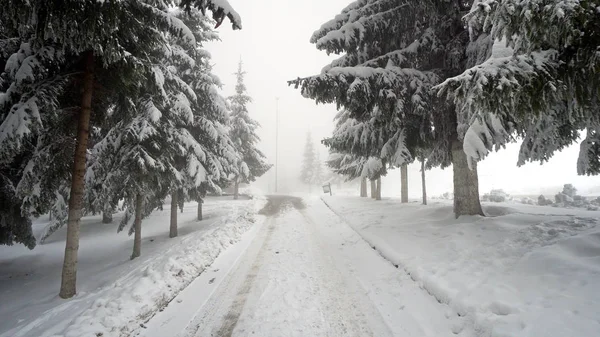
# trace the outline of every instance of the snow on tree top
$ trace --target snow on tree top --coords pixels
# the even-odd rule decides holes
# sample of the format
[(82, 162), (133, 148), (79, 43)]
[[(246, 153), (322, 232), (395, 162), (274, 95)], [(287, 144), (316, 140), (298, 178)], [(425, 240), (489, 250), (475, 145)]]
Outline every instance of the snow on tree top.
[(230, 20), (233, 29), (242, 29), (242, 21), (240, 16), (229, 3), (227, 0), (181, 0), (181, 6), (189, 10), (192, 5), (194, 5), (202, 10), (203, 14), (207, 8), (213, 12), (213, 18), (217, 23), (216, 27), (220, 26), (223, 21), (226, 17)]

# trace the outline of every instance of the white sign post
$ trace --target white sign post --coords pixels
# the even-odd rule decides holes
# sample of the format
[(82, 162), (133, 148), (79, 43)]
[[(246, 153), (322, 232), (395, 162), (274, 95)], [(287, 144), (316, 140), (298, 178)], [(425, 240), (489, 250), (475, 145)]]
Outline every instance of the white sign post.
[(332, 195), (331, 184), (329, 183), (327, 184), (322, 186), (324, 194), (325, 193), (329, 193), (331, 197)]

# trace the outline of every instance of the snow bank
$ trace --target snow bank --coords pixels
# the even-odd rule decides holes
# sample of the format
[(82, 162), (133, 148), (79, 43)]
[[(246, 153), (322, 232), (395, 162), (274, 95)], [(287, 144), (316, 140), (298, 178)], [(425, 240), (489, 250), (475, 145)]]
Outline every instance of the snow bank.
[[(142, 256), (130, 262), (133, 237), (115, 232), (121, 216), (116, 215), (112, 224), (102, 224), (99, 216), (82, 218), (78, 271), (78, 294), (70, 300), (61, 300), (57, 295), (60, 283), (60, 269), (64, 252), (65, 229), (61, 229), (55, 233), (42, 245), (31, 251), (21, 247), (0, 247), (0, 318), (0, 337), (99, 336), (128, 336), (203, 271), (225, 249), (240, 239), (241, 235), (262, 219), (257, 213), (266, 203), (261, 199), (233, 201), (231, 197), (209, 197), (204, 201), (204, 221), (196, 221), (196, 203), (185, 204), (183, 213), (178, 214), (179, 234), (177, 238), (168, 238), (170, 207), (166, 205), (164, 211), (156, 211), (142, 222)], [(34, 231), (38, 237), (47, 223), (38, 219), (34, 225)]]
[(457, 315), (464, 318), (457, 334), (461, 336), (580, 336), (597, 336), (600, 324), (600, 212), (514, 204), (508, 208), (496, 204), (487, 210), (489, 217), (462, 217), (454, 220), (451, 204), (442, 202), (427, 206), (412, 204), (401, 205), (399, 200), (390, 199), (379, 202), (355, 197), (324, 197), (327, 204), (348, 223), (385, 258), (406, 271), (413, 280), (440, 302), (448, 304)]
[(164, 306), (210, 265), (221, 252), (239, 240), (242, 234), (248, 230), (258, 219), (256, 213), (259, 207), (254, 203), (252, 208), (230, 214), (221, 220), (222, 224), (208, 234), (198, 239), (191, 237), (158, 256), (148, 265), (115, 282), (114, 289), (104, 297), (97, 299), (92, 306), (73, 321), (67, 329), (64, 336), (68, 337), (127, 336), (160, 309)]
[(241, 188), (240, 187), (239, 193), (243, 195), (246, 195), (252, 199), (265, 201), (266, 197), (263, 191), (259, 188), (255, 186), (251, 185), (249, 185), (249, 186)]

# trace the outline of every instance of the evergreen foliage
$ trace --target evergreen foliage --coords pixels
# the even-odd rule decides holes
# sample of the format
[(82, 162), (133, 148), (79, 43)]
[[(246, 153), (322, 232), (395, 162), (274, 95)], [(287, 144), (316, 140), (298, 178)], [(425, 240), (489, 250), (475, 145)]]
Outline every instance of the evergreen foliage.
[(264, 155), (255, 145), (261, 140), (256, 133), (257, 128), (261, 125), (250, 116), (247, 106), (251, 101), (251, 97), (247, 94), (244, 82), (244, 77), (245, 73), (242, 68), (242, 63), (240, 59), (238, 70), (235, 74), (237, 80), (235, 88), (235, 94), (228, 98), (231, 105), (231, 112), (229, 128), (230, 130), (230, 137), (239, 155), (237, 163), (237, 172), (234, 178), (234, 182), (236, 186), (240, 183), (248, 183), (254, 181), (268, 171), (272, 165), (268, 164)]
[(465, 138), (465, 148), (471, 158), (481, 159), (491, 150), (514, 140), (513, 135), (522, 138), (518, 166), (530, 161), (545, 162), (556, 152), (570, 145), (581, 136), (581, 130), (586, 130), (586, 136), (581, 145), (577, 168), (579, 174), (600, 174), (599, 102), (600, 92), (600, 14), (597, 1), (562, 1), (477, 0), (466, 17), (472, 43), (486, 46), (480, 50), (491, 49), (492, 41), (498, 41), (493, 46), (493, 52), (482, 53), (483, 60), (461, 74), (446, 81), (440, 86), (440, 94), (452, 98), (459, 108), (460, 118), (468, 122), (471, 132), (470, 138)]
[[(177, 108), (174, 102), (190, 91), (183, 91), (168, 102), (161, 95), (157, 68), (171, 62), (186, 62), (183, 45), (194, 51), (196, 38), (189, 27), (178, 17), (180, 12), (174, 6), (174, 2), (161, 0), (131, 1), (15, 1), (1, 0), (0, 5), (4, 10), (0, 14), (0, 61), (3, 71), (0, 76), (0, 176), (3, 182), (0, 198), (10, 206), (0, 211), (0, 224), (11, 224), (0, 226), (2, 243), (22, 242), (31, 248), (36, 244), (31, 232), (30, 218), (52, 210), (55, 217), (44, 237), (66, 222), (72, 160), (75, 147), (76, 132), (74, 128), (80, 108), (81, 86), (85, 55), (92, 53), (94, 66), (94, 89), (97, 94), (92, 97), (93, 112), (90, 127), (90, 147), (117, 130), (132, 132), (126, 138), (136, 133), (140, 141), (150, 134), (140, 134), (153, 111), (152, 105), (164, 108), (168, 103)], [(227, 16), (237, 29), (242, 26), (238, 16), (225, 0), (182, 2), (190, 14), (195, 10), (211, 9), (220, 23)], [(87, 193), (87, 204), (94, 204), (99, 185), (95, 183), (95, 193)], [(171, 45), (169, 38), (178, 40), (179, 44)], [(148, 97), (158, 97), (159, 101), (153, 102)], [(181, 117), (188, 111), (177, 111)], [(167, 74), (167, 80), (176, 79)]]
[[(456, 144), (466, 131), (463, 120), (458, 120), (454, 105), (437, 97), (432, 88), (448, 78), (464, 72), (468, 64), (467, 49), (470, 37), (460, 18), (471, 8), (464, 1), (358, 0), (344, 8), (341, 13), (314, 32), (310, 40), (319, 50), (343, 55), (322, 69), (321, 74), (306, 78), (300, 78), (289, 83), (301, 88), (302, 96), (313, 99), (318, 103), (335, 103), (341, 111), (337, 118), (338, 122), (333, 136), (324, 142), (336, 153), (349, 154), (339, 165), (347, 170), (361, 166), (374, 173), (374, 177), (384, 174), (387, 166), (398, 166), (410, 162), (418, 155), (419, 150), (428, 149), (428, 167), (447, 167), (453, 162), (457, 184), (470, 186), (465, 189), (455, 188), (455, 193), (464, 194), (458, 198), (465, 201), (455, 205), (455, 214), (482, 214), (478, 199), (476, 174), (467, 174), (458, 163), (464, 161), (464, 156), (457, 151)], [(460, 205), (470, 205), (466, 209)]]
[(310, 186), (315, 185), (322, 183), (323, 179), (323, 174), (322, 165), (319, 159), (318, 154), (315, 149), (311, 134), (307, 133), (303, 158), (301, 170), (300, 179), (303, 183)]

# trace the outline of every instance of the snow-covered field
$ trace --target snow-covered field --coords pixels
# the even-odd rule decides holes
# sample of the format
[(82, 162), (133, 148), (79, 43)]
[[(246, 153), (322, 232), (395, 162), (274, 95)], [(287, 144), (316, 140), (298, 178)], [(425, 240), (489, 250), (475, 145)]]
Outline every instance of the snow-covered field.
[[(112, 224), (102, 224), (99, 216), (85, 217), (82, 221), (78, 271), (78, 294), (72, 300), (61, 300), (58, 295), (66, 229), (62, 229), (51, 236), (44, 245), (39, 245), (32, 251), (20, 246), (0, 246), (0, 337), (29, 336), (33, 337), (54, 336), (112, 336), (127, 335), (167, 303), (209, 266), (223, 250), (238, 241), (243, 234), (264, 218), (256, 213), (265, 203), (264, 199), (232, 201), (231, 197), (207, 198), (204, 207), (204, 221), (196, 221), (196, 203), (185, 204), (184, 213), (178, 213), (179, 237), (168, 239), (170, 206), (166, 205), (163, 211), (155, 212), (142, 222), (142, 256), (130, 262), (133, 237), (116, 231), (121, 216), (116, 215)], [(40, 235), (47, 222), (40, 219), (33, 224), (36, 237)]]
[(453, 326), (453, 332), (461, 336), (514, 336), (557, 337), (570, 336), (587, 337), (600, 336), (600, 212), (525, 205), (515, 203), (483, 204), (488, 217), (463, 217), (455, 219), (452, 212), (452, 205), (447, 202), (434, 201), (427, 207), (417, 203), (401, 204), (398, 199), (385, 199), (379, 202), (367, 198), (326, 196), (324, 200), (343, 220), (349, 224), (384, 257), (404, 271), (426, 291), (440, 302), (448, 305), (454, 315), (461, 318)]

